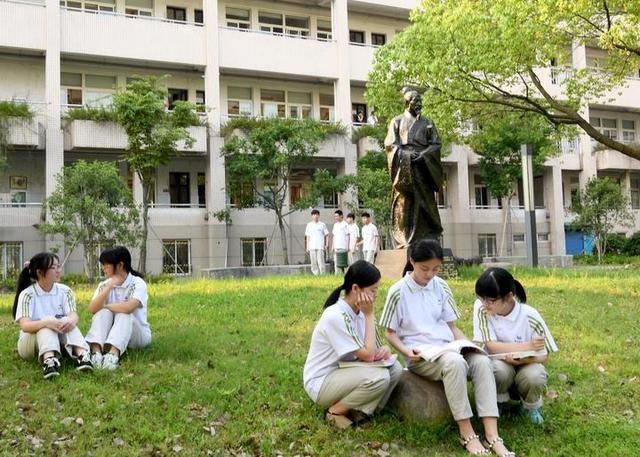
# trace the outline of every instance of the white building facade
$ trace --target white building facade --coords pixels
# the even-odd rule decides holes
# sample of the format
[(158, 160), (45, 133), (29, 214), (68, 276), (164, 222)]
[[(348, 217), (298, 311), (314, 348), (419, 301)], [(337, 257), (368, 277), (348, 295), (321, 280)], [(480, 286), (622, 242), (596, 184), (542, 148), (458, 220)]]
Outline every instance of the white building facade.
[[(141, 185), (121, 157), (127, 141), (123, 130), (111, 123), (63, 119), (69, 107), (107, 104), (115, 90), (136, 75), (165, 75), (170, 101), (189, 100), (206, 106), (208, 126), (190, 128), (196, 144), (157, 170), (150, 220), (147, 263), (149, 271), (198, 275), (207, 268), (281, 262), (281, 248), (274, 215), (259, 207), (239, 211), (233, 209), (233, 198), (227, 194), (224, 162), (219, 152), (224, 142), (219, 128), (233, 116), (274, 116), (338, 121), (352, 129), (371, 115), (363, 95), (375, 51), (408, 25), (408, 15), (418, 0), (228, 0), (50, 0), (38, 1), (0, 0), (0, 99), (27, 102), (35, 115), (32, 120), (10, 119), (8, 137), (8, 171), (0, 181), (0, 272), (2, 276), (36, 253), (60, 244), (38, 233), (37, 225), (43, 218), (42, 200), (55, 189), (55, 176), (67, 165), (79, 160), (117, 161), (123, 180), (141, 201)], [(535, 182), (537, 227), (540, 254), (562, 255), (575, 248), (565, 230), (571, 195), (590, 175), (607, 175), (619, 180), (631, 197), (634, 209), (640, 208), (640, 163), (613, 151), (594, 151), (589, 137), (564, 144), (562, 155), (550, 161)], [(443, 243), (463, 258), (497, 254), (503, 238), (503, 213), (480, 178), (476, 155), (464, 147), (454, 146), (444, 160), (448, 182), (439, 197), (444, 228)], [(635, 142), (640, 118), (640, 80), (631, 79), (614, 102), (585, 108), (594, 125), (624, 141)], [(356, 146), (347, 138), (333, 136), (323, 144), (314, 162), (297, 170), (290, 186), (290, 202), (301, 196), (315, 169), (324, 167), (337, 175), (355, 173), (357, 159), (367, 148), (364, 140)], [(304, 263), (304, 228), (310, 214), (293, 212), (288, 219), (290, 261)], [(523, 213), (517, 196), (513, 203), (513, 255), (524, 255)], [(334, 208), (343, 208), (345, 196), (326, 196), (319, 204), (322, 220), (331, 225)], [(578, 47), (574, 52), (574, 67), (587, 67), (598, 51)], [(76, 251), (67, 262), (65, 272), (82, 271), (82, 253)], [(210, 215), (231, 207), (232, 224), (226, 225)], [(553, 91), (556, 75), (547, 74), (544, 83)]]

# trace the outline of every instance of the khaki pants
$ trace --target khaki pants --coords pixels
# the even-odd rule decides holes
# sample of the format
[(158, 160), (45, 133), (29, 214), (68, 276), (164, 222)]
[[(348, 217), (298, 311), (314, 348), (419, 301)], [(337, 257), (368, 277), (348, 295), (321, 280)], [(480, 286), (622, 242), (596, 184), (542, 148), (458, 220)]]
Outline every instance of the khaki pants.
[(17, 348), (19, 356), (25, 360), (41, 359), (43, 354), (50, 352), (54, 352), (58, 356), (62, 355), (61, 348), (64, 348), (68, 355), (75, 359), (76, 357), (73, 353), (73, 347), (79, 347), (86, 351), (90, 350), (82, 334), (79, 329), (76, 327), (69, 332), (61, 334), (49, 328), (43, 328), (35, 333), (28, 333), (21, 331), (18, 339)]
[(151, 337), (139, 324), (132, 314), (119, 313), (115, 313), (105, 308), (95, 313), (92, 319), (91, 327), (86, 337), (86, 341), (90, 344), (98, 344), (104, 352), (105, 350), (105, 345), (113, 346), (119, 350), (121, 355), (125, 352), (127, 348), (141, 348), (151, 344)]
[(375, 251), (363, 251), (364, 259), (366, 261), (370, 263), (374, 263), (375, 259)]
[(471, 380), (474, 386), (477, 412), (479, 417), (499, 417), (496, 395), (496, 386), (491, 361), (487, 356), (476, 353), (468, 353), (463, 356), (455, 352), (446, 352), (434, 362), (421, 361), (410, 365), (409, 369), (416, 374), (433, 381), (443, 381), (445, 392), (453, 417), (457, 421), (470, 418), (473, 416), (467, 390), (467, 379)]
[(542, 395), (547, 382), (548, 376), (543, 364), (535, 363), (517, 366), (514, 366), (501, 360), (493, 360), (492, 363), (496, 381), (497, 393), (497, 402), (506, 402), (510, 400), (509, 390), (514, 383), (517, 390), (522, 400), (523, 407), (527, 409), (536, 409), (541, 407), (543, 402)]
[(402, 373), (402, 366), (397, 362), (389, 368), (381, 367), (360, 367), (338, 368), (328, 375), (323, 382), (317, 400), (318, 404), (327, 408), (339, 402), (350, 409), (362, 411), (367, 414), (371, 414), (382, 409), (385, 405), (398, 382)]
[(320, 249), (315, 249), (309, 251), (311, 266), (311, 270), (314, 275), (325, 274), (325, 251)]

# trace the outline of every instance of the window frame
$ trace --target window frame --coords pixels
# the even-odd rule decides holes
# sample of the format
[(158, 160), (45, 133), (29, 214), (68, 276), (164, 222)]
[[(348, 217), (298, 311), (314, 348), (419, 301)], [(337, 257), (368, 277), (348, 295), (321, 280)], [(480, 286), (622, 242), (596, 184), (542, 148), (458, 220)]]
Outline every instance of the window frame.
[[(497, 237), (495, 233), (478, 233), (477, 236), (479, 257), (495, 257), (497, 250)], [(483, 255), (482, 244), (483, 240), (485, 244), (486, 253)], [(493, 246), (492, 252), (489, 251), (489, 242), (491, 242)]]
[[(174, 276), (191, 276), (192, 270), (191, 239), (162, 239), (163, 256), (162, 257), (162, 273)], [(187, 248), (187, 271), (185, 272), (183, 268), (184, 264), (178, 264), (178, 244), (186, 244)], [(169, 253), (170, 257), (173, 261), (173, 265), (165, 265), (166, 253)], [(168, 251), (168, 247), (172, 247), (173, 251), (172, 253)], [(167, 271), (167, 267), (171, 267), (174, 271)]]
[[(267, 242), (267, 238), (261, 237), (255, 237), (251, 238), (240, 238), (241, 264), (243, 267), (254, 266), (263, 266), (267, 265)], [(250, 244), (251, 248), (251, 255), (252, 259), (251, 264), (245, 263), (245, 246)], [(262, 244), (262, 258), (260, 262), (256, 262), (256, 244)]]
[[(11, 275), (17, 277), (22, 269), (24, 258), (24, 242), (20, 241), (0, 241), (0, 278), (7, 280), (6, 279)], [(18, 261), (11, 267), (16, 267), (10, 270), (8, 267), (8, 248), (19, 248)]]

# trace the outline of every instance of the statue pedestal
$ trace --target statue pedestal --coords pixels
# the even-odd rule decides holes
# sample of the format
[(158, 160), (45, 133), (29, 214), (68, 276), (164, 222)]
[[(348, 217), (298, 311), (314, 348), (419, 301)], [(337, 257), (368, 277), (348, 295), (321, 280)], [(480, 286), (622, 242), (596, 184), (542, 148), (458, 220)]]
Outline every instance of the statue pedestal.
[(376, 267), (380, 270), (382, 277), (386, 279), (391, 279), (396, 281), (402, 278), (402, 273), (406, 264), (407, 258), (407, 253), (406, 249), (395, 249), (391, 250), (380, 250), (377, 254), (375, 262)]

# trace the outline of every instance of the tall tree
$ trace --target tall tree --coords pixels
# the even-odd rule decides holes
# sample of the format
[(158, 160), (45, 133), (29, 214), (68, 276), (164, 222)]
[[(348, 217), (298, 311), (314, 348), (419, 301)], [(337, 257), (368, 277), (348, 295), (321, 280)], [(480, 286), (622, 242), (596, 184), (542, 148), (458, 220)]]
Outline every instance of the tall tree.
[(570, 209), (576, 216), (572, 226), (594, 236), (599, 263), (606, 250), (609, 236), (617, 226), (624, 227), (630, 227), (633, 221), (633, 216), (630, 210), (630, 199), (624, 195), (620, 185), (609, 177), (602, 178), (591, 178), (587, 183), (584, 189), (580, 190), (574, 198)]
[[(411, 16), (412, 24), (377, 52), (367, 91), (368, 101), (376, 106), (377, 111), (388, 118), (401, 110), (398, 89), (406, 84), (429, 89), (423, 100), (423, 111), (435, 120), (445, 141), (456, 142), (460, 135), (460, 125), (468, 121), (503, 112), (525, 112), (556, 126), (576, 126), (606, 147), (640, 160), (640, 145), (624, 143), (604, 135), (591, 125), (579, 108), (589, 102), (607, 100), (614, 89), (624, 86), (628, 75), (636, 74), (640, 65), (640, 2), (623, 0), (475, 0), (424, 0)], [(608, 52), (608, 57), (599, 61), (600, 70), (572, 68), (572, 48), (582, 44), (600, 47)], [(556, 86), (551, 85), (551, 74), (557, 75)]]
[(115, 244), (137, 245), (139, 238), (139, 213), (133, 202), (131, 194), (124, 184), (114, 163), (110, 162), (86, 162), (82, 160), (64, 168), (62, 173), (58, 175), (56, 188), (45, 203), (49, 217), (49, 222), (42, 223), (39, 228), (44, 234), (58, 234), (63, 236), (68, 257), (78, 245), (82, 245), (84, 250), (84, 270), (90, 279), (95, 278), (97, 263), (97, 251), (99, 246), (103, 247)]
[(162, 78), (151, 76), (144, 78), (137, 78), (128, 84), (125, 90), (118, 92), (114, 97), (114, 108), (118, 122), (128, 134), (128, 146), (125, 152), (125, 159), (140, 179), (142, 186), (142, 233), (141, 237), (139, 271), (146, 272), (146, 261), (148, 229), (148, 212), (152, 187), (155, 181), (156, 170), (159, 166), (167, 164), (172, 156), (178, 154), (177, 145), (178, 141), (184, 141), (189, 149), (194, 141), (186, 129), (190, 126), (200, 124), (195, 104), (182, 101), (176, 103), (172, 111), (165, 111), (165, 102), (167, 98), (167, 91), (162, 85)]
[(341, 127), (322, 123), (310, 119), (302, 121), (291, 119), (268, 118), (260, 120), (254, 119), (240, 119), (228, 123), (223, 132), (227, 132), (227, 139), (221, 153), (225, 158), (228, 180), (228, 190), (236, 199), (236, 208), (241, 209), (255, 206), (257, 202), (266, 209), (274, 212), (280, 234), (284, 264), (289, 264), (289, 258), (285, 222), (285, 217), (296, 211), (314, 206), (323, 194), (339, 188), (338, 181), (325, 170), (316, 171), (312, 185), (306, 191), (304, 196), (293, 205), (289, 205), (287, 199), (290, 179), (295, 168), (309, 163), (319, 150), (319, 144), (332, 133), (345, 133)]
[(503, 227), (502, 240), (498, 254), (502, 256), (505, 240), (507, 244), (507, 255), (512, 255), (512, 238), (511, 201), (515, 194), (516, 184), (522, 177), (522, 165), (520, 148), (524, 144), (529, 144), (533, 146), (534, 154), (533, 159), (534, 173), (539, 173), (547, 157), (557, 152), (556, 131), (551, 125), (534, 116), (523, 113), (513, 113), (494, 116), (480, 121), (480, 128), (463, 139), (480, 155), (479, 164), (480, 172), (490, 194), (501, 201), (503, 210)]

